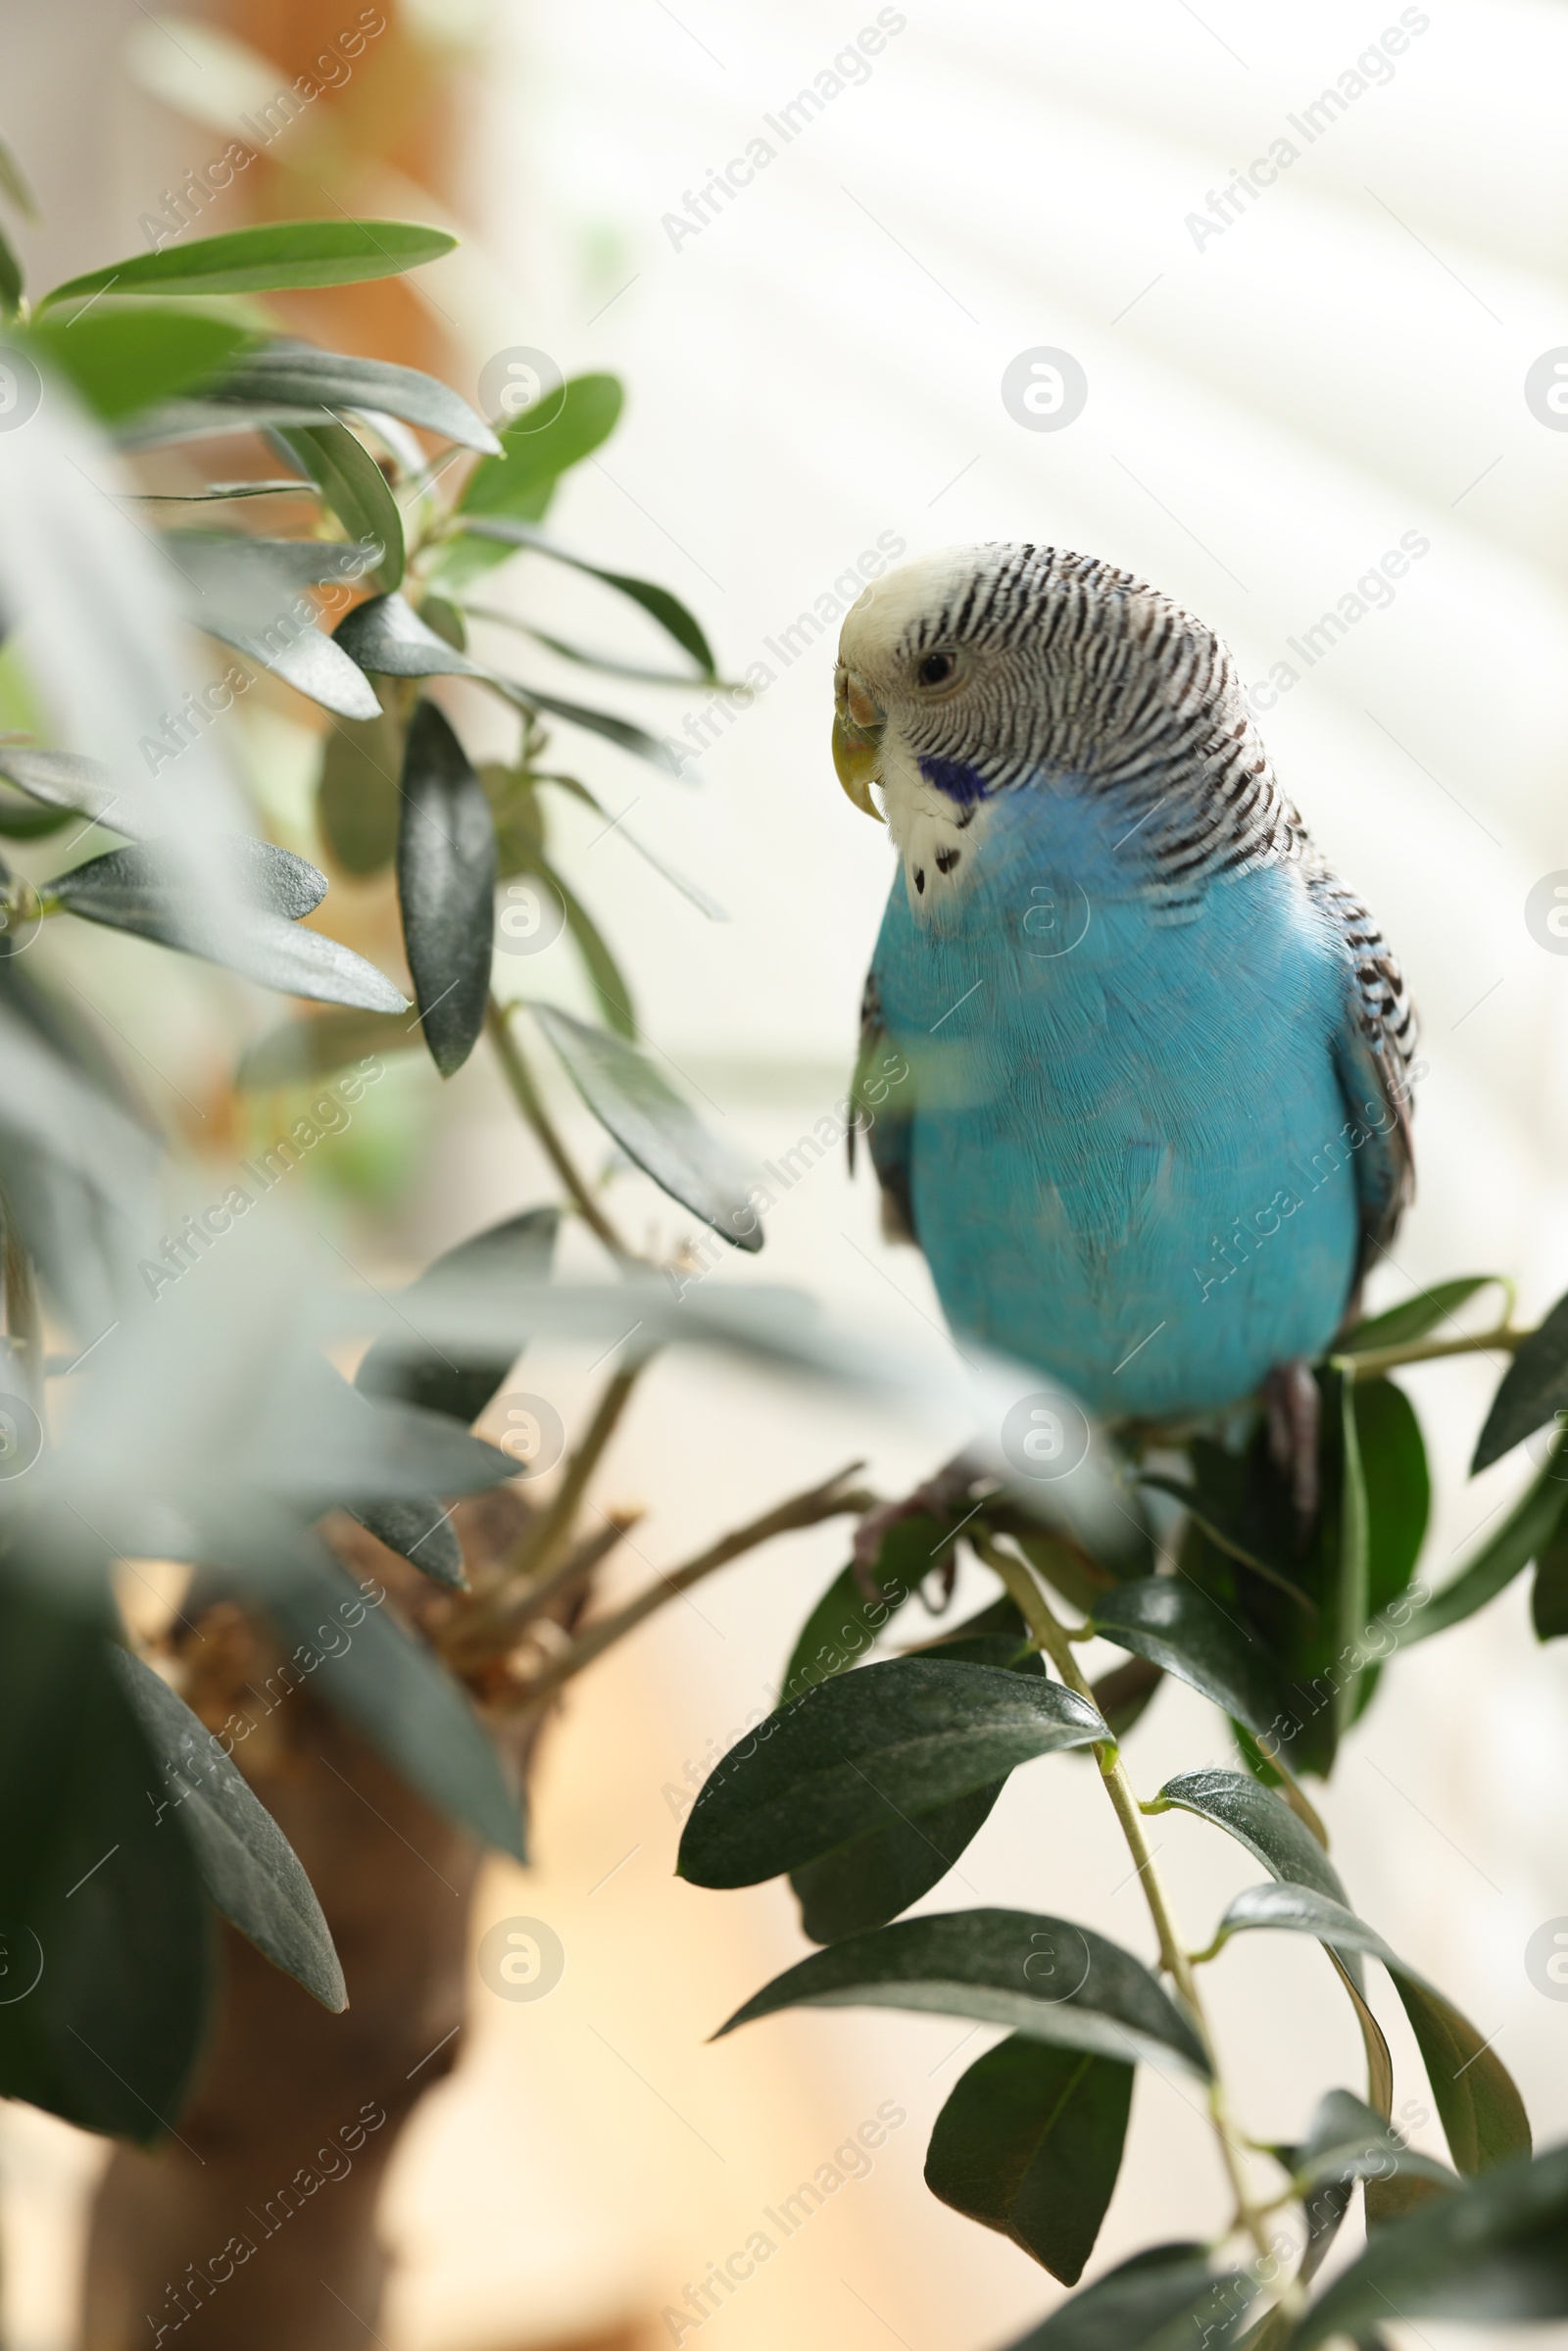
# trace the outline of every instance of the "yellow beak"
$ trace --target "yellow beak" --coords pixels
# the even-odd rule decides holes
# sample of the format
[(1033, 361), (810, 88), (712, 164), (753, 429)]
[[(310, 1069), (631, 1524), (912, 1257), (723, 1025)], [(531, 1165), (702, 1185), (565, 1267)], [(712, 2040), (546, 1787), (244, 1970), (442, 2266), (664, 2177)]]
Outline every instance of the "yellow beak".
[(884, 821), (868, 788), (878, 777), (885, 718), (877, 704), (855, 674), (840, 667), (835, 676), (836, 710), (832, 734), (832, 749), (835, 767), (844, 792), (861, 811), (879, 821)]

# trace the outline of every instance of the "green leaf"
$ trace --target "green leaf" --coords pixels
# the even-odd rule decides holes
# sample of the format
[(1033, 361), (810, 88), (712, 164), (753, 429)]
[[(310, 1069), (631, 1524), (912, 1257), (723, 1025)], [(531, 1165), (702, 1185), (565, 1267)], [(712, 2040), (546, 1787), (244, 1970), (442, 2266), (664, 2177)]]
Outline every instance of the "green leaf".
[(0, 2089), (87, 2129), (156, 2141), (177, 2119), (201, 2043), (212, 1985), (212, 1926), (192, 1847), (174, 1825), (155, 1812), (162, 1791), (160, 1766), (114, 1675), (102, 1622), (66, 1616), (9, 1579), (0, 1585), (0, 1848), (5, 1852), (4, 1931), (0, 1937)]
[[(507, 1783), (498, 1754), (461, 1688), (424, 1643), (404, 1633), (381, 1604), (369, 1606), (356, 1625), (341, 1614), (343, 1601), (360, 1597), (349, 1579), (333, 1568), (312, 1578), (297, 1578), (267, 1593), (266, 1606), (303, 1660), (302, 1652), (317, 1659), (309, 1686), (319, 1699), (352, 1723), (408, 1786), (479, 1841), (525, 1859), (518, 1798)], [(346, 1628), (349, 1643), (333, 1653), (332, 1644)]]
[(1153, 1662), (1193, 1687), (1243, 1722), (1258, 1738), (1281, 1735), (1283, 1701), (1267, 1655), (1253, 1636), (1188, 1578), (1178, 1577), (1148, 1577), (1124, 1584), (1096, 1600), (1093, 1620), (1097, 1634)]
[(1212, 2273), (1202, 2246), (1174, 2242), (1146, 2249), (1070, 2299), (1038, 2327), (1008, 2346), (1008, 2351), (1219, 2351), (1234, 2340), (1259, 2288), (1251, 2278), (1239, 2272)]
[(1348, 1897), (1340, 1877), (1315, 1837), (1282, 1798), (1248, 1774), (1209, 1767), (1169, 1780), (1147, 1808), (1152, 1813), (1178, 1807), (1212, 1822), (1243, 1844), (1278, 1880), (1303, 1885), (1348, 1908)]
[(234, 1080), (239, 1089), (253, 1091), (304, 1084), (343, 1067), (348, 1062), (413, 1049), (419, 1041), (418, 1023), (406, 1015), (343, 1009), (292, 1019), (266, 1035), (243, 1055)]
[(499, 453), (503, 444), (460, 396), (435, 377), (403, 366), (324, 351), (307, 343), (280, 338), (227, 367), (206, 396), (215, 401), (384, 413), (441, 434), (453, 441), (485, 454)]
[(558, 872), (543, 857), (536, 858), (534, 868), (558, 892), (564, 909), (566, 924), (581, 958), (587, 976), (608, 1027), (629, 1042), (634, 1042), (638, 1033), (632, 1005), (632, 993), (612, 952), (586, 908)]
[(1564, 1297), (1518, 1347), (1496, 1393), (1471, 1463), (1471, 1475), (1478, 1474), (1562, 1411), (1568, 1411), (1568, 1297)]
[(316, 809), (322, 839), (335, 863), (346, 873), (360, 878), (377, 872), (390, 863), (396, 852), (402, 809), (399, 780), (403, 752), (403, 729), (394, 714), (383, 712), (368, 721), (334, 725), (325, 735)]
[(1568, 1431), (1553, 1436), (1550, 1452), (1537, 1478), (1495, 1531), (1451, 1580), (1423, 1602), (1401, 1634), (1401, 1646), (1426, 1639), (1471, 1616), (1500, 1592), (1526, 1565), (1552, 1543), (1562, 1525), (1568, 1494)]
[(869, 1654), (882, 1630), (952, 1548), (944, 1523), (922, 1512), (897, 1520), (883, 1534), (876, 1558), (864, 1584), (852, 1564), (833, 1580), (805, 1622), (786, 1668), (781, 1692), (781, 1704), (818, 1683), (844, 1672)]
[(24, 278), (21, 263), (9, 236), (0, 229), (0, 312), (9, 318), (14, 317), (20, 309), (24, 291)]
[(398, 891), (405, 946), (426, 1044), (442, 1078), (451, 1077), (466, 1062), (483, 1029), (490, 994), (497, 863), (495, 834), (484, 787), (448, 720), (433, 703), (421, 699), (409, 725), (401, 788), (403, 811), (398, 850)]
[(803, 1933), (815, 1943), (827, 1944), (881, 1927), (904, 1912), (947, 1876), (984, 1826), (1005, 1784), (1004, 1776), (948, 1802), (911, 1812), (907, 1819), (872, 1828), (790, 1872), (791, 1886), (799, 1903)]
[[(1359, 1640), (1369, 1618), (1369, 1515), (1367, 1492), (1362, 1467), (1353, 1381), (1343, 1373), (1336, 1375), (1342, 1438), (1336, 1632), (1342, 1656), (1348, 1648), (1352, 1656), (1358, 1653)], [(1337, 1727), (1341, 1736), (1356, 1716), (1360, 1673), (1348, 1672), (1341, 1676), (1336, 1690)]]
[[(801, 1906), (802, 1930), (814, 1941), (826, 1944), (888, 1923), (942, 1881), (985, 1824), (1005, 1783), (1005, 1774), (977, 1789), (879, 1828), (873, 1828), (791, 1872), (791, 1885)], [(1013, 1603), (1005, 1600), (920, 1653), (937, 1661), (978, 1665), (1044, 1677), (1044, 1660), (1029, 1645), (1026, 1628)]]
[(994, 1667), (928, 1658), (904, 1658), (820, 1682), (784, 1705), (719, 1762), (701, 1791), (683, 1832), (677, 1871), (693, 1883), (716, 1886), (748, 1886), (799, 1867), (870, 1831), (907, 1825), (909, 1817), (986, 1788), (1024, 1761), (1105, 1737), (1104, 1725), (1089, 1703), (1054, 1681), (1032, 1681)]
[(1529, 2126), (1518, 2091), (1494, 2050), (1448, 2000), (1399, 1959), (1375, 1932), (1339, 1903), (1302, 1886), (1280, 1884), (1248, 1888), (1231, 1903), (1220, 1923), (1216, 1944), (1247, 1929), (1280, 1929), (1312, 1935), (1338, 1956), (1361, 1951), (1380, 1960), (1392, 1977), (1422, 2053), (1436, 2104), (1457, 2168), (1468, 2175), (1530, 2147)]
[(624, 399), (619, 380), (603, 372), (569, 379), (563, 387), (552, 416), (542, 422), (526, 413), (508, 425), (501, 435), (502, 453), (477, 466), (466, 486), (458, 511), (465, 515), (507, 514), (537, 522), (543, 516), (561, 475), (586, 458), (609, 438), (619, 418)]
[(754, 1252), (763, 1245), (760, 1221), (750, 1203), (746, 1177), (732, 1156), (640, 1052), (611, 1032), (593, 1029), (553, 1006), (531, 1003), (529, 1008), (590, 1111), (655, 1183), (737, 1248)]
[(711, 650), (700, 625), (682, 602), (669, 591), (657, 584), (601, 567), (573, 554), (526, 521), (486, 516), (466, 522), (466, 532), (470, 537), (536, 552), (596, 578), (644, 610), (698, 664), (703, 681), (713, 681), (717, 674)]
[(325, 888), (324, 879), (303, 859), (269, 844), (242, 840), (231, 845), (239, 903), (231, 900), (219, 913), (200, 903), (183, 859), (167, 842), (141, 842), (93, 859), (42, 885), (44, 896), (70, 912), (229, 966), (263, 985), (304, 996), (384, 1011), (403, 1009), (406, 1001), (379, 971), (340, 943), (292, 919), (293, 911), (310, 911)]
[(215, 1906), (275, 1965), (334, 2013), (349, 2006), (342, 1971), (319, 1903), (292, 1847), (217, 1739), (157, 1673), (128, 1651), (110, 1644), (110, 1669), (162, 1768), (168, 1814), (176, 1819), (193, 1847), (204, 1886)]
[[(382, 1337), (368, 1349), (355, 1374), (355, 1384), (363, 1394), (398, 1399), (471, 1425), (502, 1386), (527, 1336), (519, 1330), (516, 1347), (504, 1356), (457, 1360), (432, 1345), (421, 1347), (413, 1339)], [(448, 1291), (455, 1278), (486, 1287), (504, 1282), (531, 1286), (549, 1280), (561, 1212), (549, 1206), (529, 1210), (490, 1227), (440, 1255), (399, 1296), (399, 1310), (417, 1331), (421, 1298)]]
[(376, 220), (289, 220), (258, 225), (139, 254), (61, 283), (41, 298), (40, 309), (113, 290), (120, 295), (149, 291), (170, 295), (216, 295), (338, 285), (396, 275), (451, 251), (458, 240), (444, 231), (422, 225)]
[(123, 309), (98, 309), (71, 319), (41, 318), (18, 339), (50, 370), (68, 380), (86, 406), (99, 416), (112, 422), (183, 391), (234, 358), (254, 338), (248, 329), (224, 318), (170, 308), (139, 305)]
[(1016, 2034), (986, 2054), (960, 2078), (936, 2120), (925, 2162), (925, 2181), (935, 2195), (958, 2212), (1007, 2236), (1065, 2284), (1075, 2285), (1091, 2253), (1116, 2182), (1130, 2109), (1134, 2068), (1117, 2060), (1047, 2045)]
[(59, 814), (62, 823), (72, 814), (85, 814), (128, 837), (139, 837), (145, 829), (137, 808), (137, 796), (118, 788), (109, 769), (100, 762), (75, 755), (12, 744), (0, 744), (0, 775)]
[(783, 1972), (729, 2019), (715, 2038), (763, 2016), (798, 2006), (873, 2006), (962, 2016), (1007, 2028), (1043, 2041), (1128, 2061), (1177, 2062), (1206, 2080), (1209, 2066), (1192, 2026), (1141, 1961), (1091, 1930), (1043, 1914), (991, 1908), (906, 1920), (829, 1946)]
[(383, 591), (395, 591), (404, 575), (405, 550), (402, 516), (382, 470), (355, 435), (339, 422), (278, 427), (272, 437), (298, 462), (354, 542), (373, 541), (385, 552), (373, 576)]
[(1559, 1521), (1558, 1529), (1538, 1553), (1531, 1604), (1533, 1625), (1538, 1639), (1543, 1641), (1568, 1635), (1568, 1536)]
[(451, 1515), (436, 1495), (423, 1495), (362, 1503), (349, 1513), (374, 1537), (445, 1589), (467, 1589), (461, 1545), (451, 1524)]
[(1510, 2160), (1446, 2196), (1376, 2230), (1360, 2258), (1334, 2279), (1292, 2335), (1293, 2351), (1308, 2351), (1341, 2335), (1360, 2341), (1393, 2312), (1400, 2319), (1435, 2318), (1460, 2323), (1521, 2323), (1568, 2317), (1568, 2145), (1536, 2157)]
[(1439, 1283), (1376, 1316), (1364, 1319), (1335, 1341), (1333, 1350), (1336, 1355), (1358, 1355), (1374, 1349), (1412, 1345), (1452, 1316), (1470, 1298), (1490, 1284), (1501, 1285), (1499, 1276), (1462, 1277)]
[(1336, 2087), (1323, 2095), (1307, 2138), (1295, 2152), (1292, 2164), (1295, 2190), (1304, 2198), (1323, 2185), (1389, 2180), (1398, 2174), (1428, 2181), (1442, 2191), (1456, 2188), (1460, 2182), (1446, 2167), (1407, 2146), (1390, 2128), (1386, 2120), (1350, 2092)]
[[(366, 671), (405, 677), (451, 675), (473, 677), (530, 715), (545, 711), (601, 736), (668, 772), (678, 772), (679, 762), (668, 747), (636, 723), (567, 701), (513, 679), (473, 660), (435, 631), (401, 597), (385, 596), (358, 605), (339, 625), (335, 640)], [(554, 775), (546, 780), (565, 784), (595, 808), (600, 805), (584, 787)]]
[(1163, 1669), (1141, 1657), (1130, 1657), (1125, 1664), (1100, 1677), (1091, 1687), (1091, 1695), (1116, 1741), (1121, 1742), (1139, 1722), (1164, 1679)]

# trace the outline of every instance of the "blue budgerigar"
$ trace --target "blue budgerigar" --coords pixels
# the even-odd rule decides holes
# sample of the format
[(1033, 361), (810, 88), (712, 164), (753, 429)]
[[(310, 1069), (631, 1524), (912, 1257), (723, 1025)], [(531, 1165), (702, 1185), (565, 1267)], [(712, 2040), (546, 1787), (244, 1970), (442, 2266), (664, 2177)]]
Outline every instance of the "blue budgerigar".
[(1339, 1331), (1410, 1191), (1409, 1094), (1414, 1023), (1399, 970), (1364, 906), (1327, 867), (1275, 778), (1226, 648), (1207, 625), (1133, 575), (1095, 560), (1039, 545), (988, 544), (913, 563), (870, 587), (844, 621), (836, 682), (835, 764), (852, 800), (875, 816), (874, 783), (900, 861), (865, 990), (860, 1087), (889, 1227), (919, 1242), (952, 1328), (1054, 1375), (1103, 1417), (1167, 1423), (1218, 1410), (1262, 1390), (1300, 1448), (1316, 1395), (1301, 1369)]

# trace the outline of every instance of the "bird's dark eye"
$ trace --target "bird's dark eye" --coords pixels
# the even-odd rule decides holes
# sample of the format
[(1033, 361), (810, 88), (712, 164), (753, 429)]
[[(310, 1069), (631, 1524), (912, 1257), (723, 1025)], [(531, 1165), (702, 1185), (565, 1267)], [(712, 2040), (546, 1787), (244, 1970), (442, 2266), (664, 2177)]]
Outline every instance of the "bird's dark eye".
[(918, 663), (916, 673), (918, 682), (927, 687), (935, 687), (946, 683), (953, 675), (956, 664), (955, 654), (944, 650), (928, 653)]

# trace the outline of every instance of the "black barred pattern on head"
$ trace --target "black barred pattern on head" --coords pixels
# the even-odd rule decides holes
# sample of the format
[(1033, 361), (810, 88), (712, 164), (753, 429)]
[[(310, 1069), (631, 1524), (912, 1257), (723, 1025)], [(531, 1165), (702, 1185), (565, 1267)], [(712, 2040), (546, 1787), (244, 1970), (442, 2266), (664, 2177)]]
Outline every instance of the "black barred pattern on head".
[[(1400, 970), (1368, 910), (1326, 865), (1278, 779), (1246, 705), (1230, 650), (1207, 624), (1133, 573), (1063, 549), (999, 541), (947, 558), (942, 590), (910, 612), (891, 650), (894, 669), (911, 672), (920, 657), (939, 648), (961, 649), (971, 665), (961, 691), (925, 704), (900, 697), (898, 723), (916, 759), (977, 773), (989, 796), (1056, 775), (1087, 779), (1122, 795), (1159, 915), (1181, 920), (1217, 876), (1280, 862), (1298, 862), (1314, 901), (1340, 931), (1355, 974), (1367, 1040), (1386, 1061), (1408, 1065), (1415, 1048), (1415, 1020)], [(863, 601), (869, 618), (892, 603), (907, 573), (878, 583)]]

